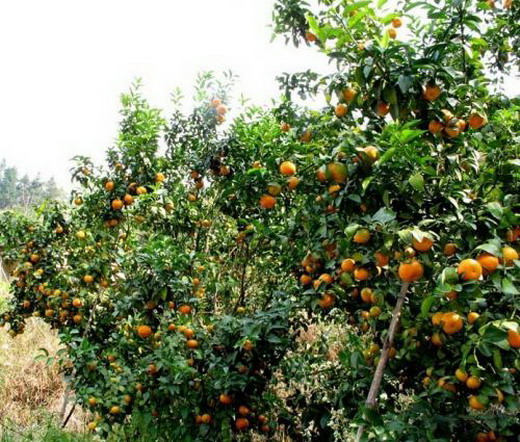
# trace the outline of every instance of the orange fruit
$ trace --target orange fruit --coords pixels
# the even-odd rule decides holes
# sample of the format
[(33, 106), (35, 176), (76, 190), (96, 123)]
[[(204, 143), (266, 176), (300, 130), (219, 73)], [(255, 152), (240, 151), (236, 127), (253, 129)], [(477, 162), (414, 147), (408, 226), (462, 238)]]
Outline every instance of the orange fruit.
[(518, 331), (512, 330), (508, 330), (507, 333), (507, 340), (511, 347), (516, 348), (520, 348), (520, 334)]
[(123, 196), (123, 201), (124, 205), (128, 206), (132, 204), (133, 204), (134, 200), (133, 196), (129, 194), (125, 194), (124, 198)]
[(206, 424), (210, 424), (212, 420), (212, 416), (206, 413), (201, 416), (200, 415), (200, 419), (201, 423)]
[(443, 249), (443, 252), (445, 256), (452, 256), (456, 253), (457, 249), (457, 247), (455, 243), (446, 243)]
[(464, 324), (462, 318), (457, 313), (451, 312), (447, 312), (449, 313), (444, 313), (441, 320), (442, 324), (442, 328), (445, 333), (450, 335), (458, 332), (462, 329)]
[(337, 183), (345, 183), (347, 179), (347, 168), (344, 163), (336, 162), (332, 162), (327, 165), (326, 170), (323, 171), (324, 176), (323, 179), (317, 178), (321, 181), (325, 181), (329, 177), (333, 181)]
[(88, 275), (88, 274), (83, 277), (83, 281), (88, 284), (92, 283), (94, 281), (94, 277), (92, 275)]
[(335, 303), (335, 297), (330, 294), (326, 293), (324, 294), (323, 294), (321, 299), (318, 301), (318, 305), (322, 308), (328, 308), (332, 307)]
[(188, 305), (181, 305), (178, 309), (179, 312), (183, 314), (190, 314), (191, 312), (191, 307)]
[(471, 128), (475, 130), (477, 130), (487, 124), (487, 118), (483, 115), (477, 112), (474, 112), (469, 116), (468, 123)]
[(443, 345), (442, 338), (440, 334), (438, 333), (434, 333), (431, 337), (431, 343), (436, 346), (439, 347)]
[(363, 152), (368, 160), (368, 162), (372, 164), (376, 162), (379, 158), (379, 150), (377, 147), (373, 146), (367, 146), (363, 148)]
[(436, 134), (440, 133), (444, 129), (444, 125), (440, 122), (435, 120), (432, 120), (429, 122), (428, 129), (432, 134)]
[(466, 382), (466, 386), (470, 389), (477, 389), (481, 387), (482, 381), (476, 376), (470, 376), (467, 380)]
[(235, 422), (235, 428), (239, 431), (241, 431), (247, 429), (249, 426), (249, 421), (248, 419), (244, 417), (239, 417), (241, 418), (237, 418)]
[(224, 405), (228, 405), (232, 404), (233, 400), (233, 399), (230, 395), (226, 394), (220, 394), (219, 398), (219, 402)]
[(216, 108), (221, 104), (221, 100), (218, 98), (213, 98), (210, 104), (210, 105), (212, 108)]
[(422, 277), (424, 272), (424, 268), (422, 264), (417, 260), (414, 259), (407, 263), (401, 263), (398, 270), (398, 274), (400, 279), (405, 282), (412, 282), (416, 281)]
[(116, 199), (112, 201), (111, 206), (113, 210), (118, 211), (116, 210), (120, 210), (123, 208), (124, 204), (120, 199)]
[(243, 349), (246, 351), (252, 351), (254, 347), (253, 343), (249, 340), (246, 340), (243, 345)]
[(312, 132), (309, 130), (307, 130), (303, 132), (303, 133), (300, 137), (300, 141), (303, 142), (307, 143), (311, 141), (312, 139)]
[(341, 270), (349, 273), (353, 271), (355, 267), (355, 262), (353, 259), (349, 258), (345, 259), (341, 262)]
[(356, 233), (353, 238), (353, 241), (358, 244), (365, 244), (370, 241), (371, 235), (368, 229), (361, 229), (356, 232)]
[(82, 306), (82, 302), (81, 299), (77, 298), (76, 298), (72, 301), (72, 305), (77, 308), (80, 308)]
[(423, 98), (427, 101), (434, 101), (438, 99), (442, 92), (441, 88), (437, 85), (433, 84), (427, 84), (423, 89), (423, 95), (422, 93)]
[(113, 191), (114, 187), (115, 187), (114, 182), (110, 181), (107, 181), (104, 186), (105, 190), (109, 191)]
[(419, 241), (414, 238), (412, 241), (412, 245), (414, 249), (420, 252), (426, 252), (428, 251), (432, 248), (434, 243), (433, 240), (426, 236), (424, 236), (421, 241)]
[(287, 185), (290, 190), (294, 190), (299, 184), (300, 180), (295, 176), (292, 177), (288, 179), (290, 180), (287, 181)]
[(272, 183), (267, 186), (267, 191), (270, 195), (274, 196), (278, 196), (281, 192), (282, 191), (282, 187), (278, 184), (276, 183)]
[(288, 123), (284, 122), (283, 121), (280, 125), (280, 130), (283, 132), (288, 132), (291, 128), (291, 127)]
[(276, 198), (271, 195), (267, 194), (266, 194), (261, 197), (259, 202), (261, 207), (265, 209), (272, 209), (275, 207), (276, 203)]
[(457, 268), (457, 272), (463, 280), (475, 280), (479, 279), (482, 274), (483, 270), (481, 264), (477, 261), (473, 259), (465, 259), (459, 263)]
[(392, 20), (392, 26), (396, 28), (398, 28), (402, 26), (402, 22), (401, 18), (397, 17)]
[(226, 114), (228, 110), (226, 106), (223, 104), (221, 104), (216, 107), (216, 111), (219, 116), (222, 116)]
[(440, 312), (437, 312), (432, 315), (431, 321), (434, 326), (440, 326), (442, 322), (442, 318), (444, 313)]
[(477, 396), (473, 395), (471, 395), (468, 402), (470, 407), (475, 410), (483, 410), (487, 407), (482, 403), (480, 402)]
[(197, 340), (193, 339), (189, 339), (186, 344), (188, 348), (193, 349), (198, 348), (199, 345)]
[(375, 253), (375, 257), (377, 265), (381, 267), (385, 267), (389, 263), (390, 257), (379, 251)]
[(289, 161), (285, 161), (280, 164), (279, 169), (281, 174), (287, 176), (291, 176), (296, 174), (296, 168), (295, 164)]
[(381, 315), (382, 311), (380, 307), (378, 306), (372, 306), (369, 311), (370, 317), (375, 318)]
[(364, 302), (369, 303), (371, 302), (373, 292), (371, 288), (366, 287), (361, 290), (361, 297)]
[(359, 267), (354, 270), (354, 279), (357, 281), (365, 281), (369, 279), (370, 277), (370, 273), (367, 269), (363, 267)]
[(460, 133), (460, 128), (456, 126), (448, 126), (446, 127), (445, 127), (444, 131), (447, 136), (451, 138), (456, 138)]
[(455, 372), (455, 377), (461, 382), (466, 383), (466, 382), (468, 379), (468, 373), (463, 370), (459, 368)]
[(168, 331), (175, 331), (176, 329), (176, 325), (172, 323), (171, 322), (168, 326)]
[(147, 191), (146, 187), (142, 186), (138, 186), (140, 187), (137, 187), (136, 191), (137, 195), (142, 195), (147, 194), (148, 191)]
[(345, 101), (350, 102), (354, 99), (357, 94), (357, 93), (356, 89), (355, 89), (351, 87), (347, 88), (342, 91), (342, 95)]
[(165, 179), (165, 175), (163, 173), (159, 172), (155, 174), (154, 181), (157, 183), (163, 182)]
[(395, 39), (397, 37), (397, 33), (395, 29), (393, 28), (391, 28), (387, 30), (387, 32), (389, 36), (391, 39)]
[(137, 327), (137, 333), (140, 337), (144, 339), (149, 338), (152, 334), (153, 333), (151, 327), (146, 325), (141, 325)]
[(379, 102), (377, 105), (376, 110), (376, 114), (381, 117), (386, 115), (389, 113), (390, 109), (390, 107), (388, 103), (383, 102)]
[(512, 266), (514, 260), (518, 260), (519, 259), (519, 255), (517, 251), (513, 248), (509, 246), (506, 246), (502, 248), (502, 252), (503, 262), (506, 267), (511, 266)]
[(300, 276), (300, 281), (302, 284), (303, 285), (308, 285), (312, 282), (312, 278), (308, 275), (306, 274), (304, 274)]
[(473, 324), (477, 321), (480, 316), (478, 313), (474, 312), (470, 312), (467, 317), (468, 323), (468, 324), (472, 325)]
[(120, 414), (121, 410), (119, 406), (113, 406), (109, 409), (109, 413), (113, 415), (115, 415)]
[(347, 105), (343, 103), (339, 103), (335, 108), (335, 115), (339, 118), (345, 116), (348, 110), (348, 109)]
[(486, 275), (493, 273), (495, 271), (499, 264), (499, 259), (495, 256), (492, 255), (488, 253), (484, 253), (479, 255), (478, 255), (476, 259), (477, 261), (481, 266), (483, 270), (483, 274)]
[(238, 412), (241, 416), (245, 416), (244, 417), (249, 415), (251, 411), (247, 406), (243, 405), (242, 405), (238, 407)]

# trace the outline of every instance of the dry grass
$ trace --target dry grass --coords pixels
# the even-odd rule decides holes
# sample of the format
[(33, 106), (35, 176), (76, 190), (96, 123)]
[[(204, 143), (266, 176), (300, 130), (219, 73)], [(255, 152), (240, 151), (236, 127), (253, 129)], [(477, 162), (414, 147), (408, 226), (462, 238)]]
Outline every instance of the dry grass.
[[(44, 422), (48, 422), (50, 416), (58, 417), (63, 399), (65, 384), (56, 364), (47, 365), (45, 361), (36, 361), (36, 357), (41, 354), (40, 349), (45, 348), (52, 357), (60, 347), (56, 334), (41, 320), (33, 317), (27, 321), (25, 332), (13, 339), (8, 335), (6, 329), (0, 329), (0, 423), (23, 430), (36, 428)], [(69, 429), (83, 429), (85, 424), (85, 417), (80, 410), (75, 412), (68, 424)], [(0, 301), (6, 299), (7, 295), (4, 283), (0, 287)]]

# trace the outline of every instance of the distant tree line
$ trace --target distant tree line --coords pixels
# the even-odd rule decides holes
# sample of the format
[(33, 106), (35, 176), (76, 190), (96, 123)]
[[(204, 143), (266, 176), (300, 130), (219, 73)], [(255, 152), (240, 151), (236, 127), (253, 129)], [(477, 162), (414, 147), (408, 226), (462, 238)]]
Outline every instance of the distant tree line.
[(58, 186), (53, 177), (46, 181), (37, 176), (34, 178), (30, 177), (26, 174), (21, 176), (16, 167), (7, 165), (6, 160), (0, 161), (0, 210), (12, 208), (28, 208), (32, 206), (40, 204), (44, 201), (50, 199), (61, 199), (63, 196), (63, 190)]

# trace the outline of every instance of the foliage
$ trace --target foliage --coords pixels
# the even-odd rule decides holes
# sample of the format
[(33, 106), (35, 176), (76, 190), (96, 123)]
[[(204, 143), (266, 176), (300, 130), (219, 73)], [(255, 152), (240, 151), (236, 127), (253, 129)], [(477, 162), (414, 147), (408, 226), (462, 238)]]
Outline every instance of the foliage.
[[(315, 45), (335, 62), (338, 72), (322, 77), (310, 72), (282, 77), (283, 101), (273, 109), (251, 108), (225, 128), (228, 78), (219, 83), (209, 74), (199, 77), (194, 111), (186, 115), (178, 109), (168, 121), (141, 97), (138, 86), (122, 97), (122, 121), (116, 145), (108, 151), (106, 167), (95, 167), (88, 158), (78, 158), (73, 176), (79, 187), (72, 197), (73, 206), (52, 203), (41, 208), (37, 223), (4, 215), (0, 244), (15, 267), (11, 309), (3, 318), (13, 336), (23, 331), (26, 316), (41, 316), (58, 330), (66, 349), (60, 361), (81, 403), (95, 414), (89, 428), (102, 434), (120, 429), (142, 438), (141, 429), (153, 427), (157, 440), (166, 435), (177, 440), (232, 440), (247, 428), (269, 434), (281, 423), (295, 440), (344, 440), (363, 425), (363, 440), (473, 440), (478, 432), (512, 438), (518, 433), (519, 307), (518, 284), (520, 263), (518, 259), (520, 174), (518, 167), (520, 102), (490, 92), (486, 67), (503, 71), (518, 61), (513, 50), (508, 62), (497, 65), (494, 56), (510, 36), (506, 31), (482, 45), (488, 33), (501, 27), (516, 28), (517, 4), (494, 11), (484, 1), (413, 2), (388, 11), (386, 2), (279, 1), (275, 8), (275, 30), (295, 41)], [(377, 409), (363, 405), (377, 364), (389, 356)], [(327, 333), (302, 352), (300, 337), (317, 324), (328, 330), (340, 347), (326, 350)], [(393, 345), (385, 343), (398, 293), (405, 288), (407, 297)], [(314, 112), (290, 100), (294, 91), (308, 98), (324, 93), (328, 105)], [(404, 21), (410, 37), (400, 39)]]

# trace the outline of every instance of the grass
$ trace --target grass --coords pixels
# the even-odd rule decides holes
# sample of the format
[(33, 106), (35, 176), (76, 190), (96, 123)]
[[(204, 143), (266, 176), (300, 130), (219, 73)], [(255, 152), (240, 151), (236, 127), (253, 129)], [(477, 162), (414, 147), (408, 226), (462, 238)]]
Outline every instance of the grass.
[[(0, 442), (8, 442), (22, 440), (55, 441), (80, 440), (80, 433), (85, 429), (85, 415), (79, 409), (71, 418), (67, 428), (76, 432), (73, 439), (59, 438), (61, 432), (63, 437), (69, 437), (59, 429), (57, 422), (63, 398), (65, 386), (57, 365), (35, 360), (43, 347), (52, 357), (59, 348), (58, 336), (39, 318), (32, 318), (27, 321), (25, 332), (13, 339), (8, 334), (4, 327), (0, 329)], [(6, 283), (0, 282), (0, 314), (6, 310), (9, 296)]]

